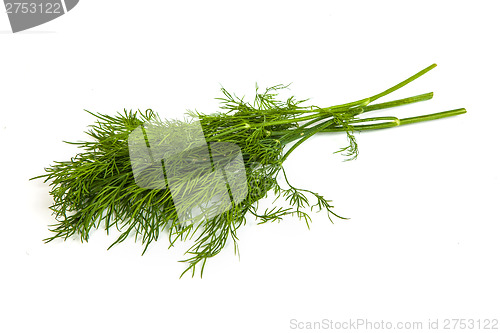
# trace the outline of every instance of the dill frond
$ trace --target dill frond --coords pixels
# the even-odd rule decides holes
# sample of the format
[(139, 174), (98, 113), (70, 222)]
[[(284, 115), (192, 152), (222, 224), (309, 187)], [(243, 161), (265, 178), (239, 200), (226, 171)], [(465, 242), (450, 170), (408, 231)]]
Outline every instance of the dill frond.
[[(89, 112), (97, 119), (87, 132), (92, 140), (74, 143), (83, 151), (68, 161), (56, 162), (45, 170), (45, 174), (34, 178), (42, 178), (51, 185), (50, 193), (55, 201), (51, 207), (56, 223), (49, 227), (53, 235), (45, 240), (66, 239), (78, 234), (82, 242), (88, 241), (91, 230), (101, 227), (107, 232), (116, 227), (120, 234), (111, 247), (131, 236), (144, 245), (144, 250), (163, 233), (168, 233), (171, 247), (178, 241), (194, 240), (183, 261), (187, 266), (181, 276), (189, 272), (194, 276), (197, 267), (202, 275), (207, 260), (221, 252), (231, 239), (238, 254), (237, 230), (246, 223), (246, 216), (254, 216), (262, 223), (276, 222), (292, 215), (304, 220), (308, 226), (311, 222), (310, 211), (315, 208), (326, 213), (330, 220), (343, 217), (336, 214), (332, 203), (316, 192), (295, 187), (290, 183), (282, 164), (290, 154), (305, 141), (319, 132), (343, 132), (347, 137), (349, 145), (338, 150), (349, 160), (355, 159), (359, 152), (354, 133), (358, 131), (387, 128), (466, 113), (465, 108), (403, 119), (392, 116), (376, 117), (365, 117), (367, 112), (399, 106), (431, 99), (433, 95), (429, 93), (378, 104), (372, 102), (404, 86), (436, 66), (432, 65), (400, 83), (376, 95), (350, 103), (322, 108), (306, 104), (307, 99), (298, 100), (294, 96), (281, 101), (279, 94), (281, 90), (288, 89), (289, 85), (276, 85), (260, 91), (257, 85), (254, 101), (250, 103), (221, 88), (220, 111), (209, 115), (189, 110), (186, 122), (159, 119), (159, 115), (151, 110), (133, 112), (126, 110), (113, 116)], [(231, 202), (230, 208), (213, 215), (194, 216), (189, 224), (181, 216), (187, 208), (218, 194), (207, 179), (211, 169), (203, 169), (196, 156), (190, 160), (192, 155), (180, 155), (172, 165), (160, 164), (171, 175), (179, 170), (197, 179), (197, 185), (203, 189), (194, 195), (183, 197), (182, 209), (174, 200), (177, 189), (166, 183), (162, 186), (147, 188), (138, 184), (134, 176), (129, 141), (132, 132), (149, 124), (148, 131), (159, 130), (156, 138), (148, 137), (148, 144), (160, 144), (169, 136), (160, 130), (167, 128), (173, 133), (191, 120), (199, 121), (204, 137), (211, 150), (211, 158), (222, 166), (236, 156), (231, 150), (223, 150), (217, 143), (229, 143), (240, 148), (246, 182), (244, 199)], [(277, 206), (258, 212), (258, 201), (271, 193), (289, 203), (287, 207)], [(277, 183), (278, 174), (284, 175), (286, 187)], [(178, 135), (174, 139), (188, 142), (195, 139)], [(166, 179), (147, 179), (156, 184)], [(192, 190), (193, 184), (189, 183), (183, 190)]]

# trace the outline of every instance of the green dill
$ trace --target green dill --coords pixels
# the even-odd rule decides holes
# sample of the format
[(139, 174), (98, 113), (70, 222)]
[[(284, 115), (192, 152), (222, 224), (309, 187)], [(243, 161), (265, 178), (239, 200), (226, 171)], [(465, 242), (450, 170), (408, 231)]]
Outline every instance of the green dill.
[[(144, 245), (144, 253), (152, 242), (158, 240), (161, 233), (168, 233), (171, 247), (177, 242), (191, 239), (194, 243), (186, 253), (186, 258), (181, 261), (187, 264), (181, 276), (189, 271), (193, 276), (198, 267), (202, 275), (207, 260), (220, 252), (231, 239), (235, 250), (238, 254), (237, 230), (246, 223), (246, 217), (254, 216), (262, 223), (276, 222), (291, 214), (305, 221), (308, 226), (311, 221), (310, 211), (315, 208), (325, 212), (331, 220), (335, 217), (344, 218), (336, 214), (330, 201), (314, 191), (297, 188), (291, 184), (283, 167), (283, 162), (294, 150), (309, 138), (319, 132), (342, 132), (347, 136), (349, 144), (339, 150), (350, 161), (358, 156), (358, 148), (354, 135), (357, 131), (389, 128), (417, 122), (442, 118), (465, 113), (465, 109), (458, 109), (415, 117), (401, 119), (394, 116), (371, 117), (369, 112), (432, 99), (433, 93), (428, 93), (384, 103), (372, 104), (378, 99), (389, 94), (416, 79), (436, 66), (432, 65), (400, 83), (380, 93), (364, 99), (340, 105), (325, 107), (307, 105), (307, 100), (298, 100), (294, 96), (281, 101), (278, 93), (289, 86), (277, 85), (261, 91), (257, 88), (254, 101), (248, 102), (230, 93), (223, 87), (219, 113), (209, 115), (197, 112), (187, 112), (190, 118), (199, 120), (207, 143), (225, 142), (232, 143), (240, 147), (245, 169), (248, 192), (241, 202), (231, 204), (231, 208), (215, 216), (188, 224), (181, 222), (169, 188), (146, 188), (138, 186), (134, 179), (129, 153), (128, 138), (133, 130), (147, 123), (173, 128), (178, 122), (160, 119), (159, 115), (151, 110), (131, 112), (126, 110), (113, 116), (88, 112), (96, 117), (96, 122), (86, 132), (93, 140), (82, 142), (67, 142), (79, 147), (82, 151), (68, 161), (56, 162), (45, 170), (45, 174), (34, 178), (42, 178), (51, 184), (50, 192), (54, 201), (51, 209), (57, 223), (49, 227), (53, 235), (44, 241), (64, 239), (77, 235), (84, 241), (88, 241), (91, 230), (103, 227), (107, 233), (114, 227), (121, 233), (109, 248), (132, 236)], [(276, 206), (259, 213), (257, 201), (271, 193), (277, 198), (283, 198), (289, 203), (287, 207)], [(279, 174), (284, 176), (285, 184), (279, 184), (277, 180)], [(223, 160), (227, 153), (211, 152)], [(193, 201), (205, 199), (201, 197), (192, 197)]]

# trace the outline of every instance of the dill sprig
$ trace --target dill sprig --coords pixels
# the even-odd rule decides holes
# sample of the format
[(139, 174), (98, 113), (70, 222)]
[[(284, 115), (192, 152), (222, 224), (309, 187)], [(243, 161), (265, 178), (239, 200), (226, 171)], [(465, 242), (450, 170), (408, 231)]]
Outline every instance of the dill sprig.
[[(56, 162), (45, 170), (45, 174), (37, 177), (51, 183), (50, 193), (55, 203), (50, 207), (57, 223), (51, 226), (52, 235), (46, 242), (61, 238), (65, 240), (74, 235), (79, 235), (82, 241), (88, 241), (91, 230), (104, 226), (107, 233), (115, 227), (121, 234), (109, 248), (131, 236), (144, 245), (144, 250), (164, 232), (168, 232), (170, 246), (174, 246), (176, 242), (190, 239), (195, 241), (186, 253), (187, 258), (183, 260), (187, 265), (181, 276), (188, 272), (194, 275), (198, 266), (202, 275), (207, 259), (217, 255), (231, 239), (238, 254), (237, 230), (246, 223), (247, 216), (254, 216), (262, 223), (281, 221), (286, 216), (293, 215), (305, 221), (308, 227), (311, 220), (310, 211), (315, 208), (326, 213), (332, 222), (332, 217), (343, 218), (335, 213), (331, 202), (316, 192), (295, 187), (290, 183), (282, 164), (294, 150), (314, 134), (321, 132), (344, 132), (350, 143), (337, 151), (345, 155), (347, 160), (355, 159), (358, 154), (358, 148), (354, 135), (356, 131), (387, 128), (466, 113), (465, 109), (458, 109), (415, 117), (400, 119), (394, 116), (368, 117), (368, 112), (432, 99), (433, 93), (428, 93), (383, 103), (373, 104), (375, 100), (387, 95), (423, 75), (437, 65), (433, 64), (398, 84), (380, 93), (364, 99), (340, 105), (325, 107), (306, 105), (307, 100), (298, 100), (294, 96), (281, 101), (279, 94), (287, 85), (278, 85), (267, 88), (261, 93), (257, 86), (254, 102), (248, 102), (221, 88), (220, 112), (208, 115), (192, 111), (188, 112), (189, 117), (200, 122), (207, 143), (225, 142), (237, 145), (241, 150), (245, 171), (248, 191), (242, 201), (232, 204), (230, 209), (209, 218), (201, 218), (195, 223), (184, 223), (180, 217), (179, 207), (175, 205), (171, 191), (168, 186), (164, 188), (146, 188), (139, 186), (134, 179), (128, 143), (129, 136), (133, 130), (145, 124), (153, 124), (158, 128), (173, 128), (182, 124), (176, 121), (160, 119), (159, 115), (151, 110), (131, 112), (126, 110), (114, 116), (90, 112), (97, 120), (86, 132), (93, 140), (81, 142), (67, 142), (79, 147), (82, 151), (68, 161)], [(288, 205), (268, 208), (263, 212), (258, 212), (258, 201), (270, 192), (277, 198), (284, 198)], [(187, 198), (186, 207), (196, 203), (199, 197)], [(279, 174), (283, 175), (285, 185), (279, 184), (277, 180)], [(213, 156), (219, 154), (222, 159), (227, 158), (226, 153), (213, 152)]]

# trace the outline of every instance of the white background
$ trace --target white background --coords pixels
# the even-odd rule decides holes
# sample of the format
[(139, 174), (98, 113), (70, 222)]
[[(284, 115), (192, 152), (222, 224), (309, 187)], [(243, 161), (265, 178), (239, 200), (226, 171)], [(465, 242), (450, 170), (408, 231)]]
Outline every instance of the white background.
[[(498, 138), (500, 53), (498, 47), (500, 5), (493, 1), (154, 1), (82, 0), (72, 11), (57, 20), (21, 33), (11, 34), (7, 15), (0, 12), (0, 271), (0, 332), (293, 332), (290, 321), (348, 320), (361, 318), (376, 321), (424, 321), (449, 318), (488, 319), (500, 317)], [(111, 114), (124, 109), (153, 109), (165, 117), (178, 117), (188, 108), (207, 113), (216, 112), (220, 85), (239, 95), (252, 95), (256, 81), (261, 86), (292, 82), (291, 92), (300, 98), (311, 98), (311, 104), (327, 106), (363, 98), (381, 91), (435, 62), (439, 67), (380, 102), (435, 91), (434, 100), (377, 113), (404, 117), (465, 107), (469, 113), (457, 117), (357, 135), (361, 156), (354, 162), (342, 162), (342, 157), (330, 154), (346, 143), (342, 134), (322, 135), (299, 147), (286, 163), (291, 182), (318, 192), (335, 202), (337, 212), (352, 219), (331, 224), (322, 214), (314, 214), (310, 231), (303, 222), (290, 218), (278, 224), (258, 225), (252, 220), (239, 230), (241, 258), (234, 256), (231, 245), (207, 264), (204, 279), (178, 276), (185, 267), (179, 262), (189, 243), (167, 251), (167, 241), (164, 237), (141, 257), (141, 246), (130, 240), (106, 252), (114, 238), (98, 229), (84, 245), (77, 239), (43, 244), (52, 220), (48, 184), (27, 179), (40, 174), (55, 160), (67, 160), (79, 150), (61, 142), (87, 139), (83, 132), (94, 119), (82, 109)]]

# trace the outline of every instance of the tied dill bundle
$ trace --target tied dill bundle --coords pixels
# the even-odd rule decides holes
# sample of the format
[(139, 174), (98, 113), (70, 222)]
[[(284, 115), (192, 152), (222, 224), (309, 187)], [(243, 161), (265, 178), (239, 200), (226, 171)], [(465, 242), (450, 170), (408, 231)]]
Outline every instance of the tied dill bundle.
[[(196, 267), (201, 266), (201, 274), (208, 258), (217, 255), (231, 238), (237, 253), (237, 231), (246, 221), (246, 216), (254, 216), (262, 223), (277, 221), (288, 215), (294, 215), (308, 223), (312, 222), (308, 212), (314, 208), (325, 211), (329, 218), (338, 217), (329, 200), (310, 190), (297, 188), (290, 183), (283, 168), (283, 162), (299, 145), (318, 132), (344, 132), (349, 140), (348, 146), (339, 150), (350, 160), (356, 158), (358, 150), (354, 135), (355, 131), (381, 129), (466, 113), (465, 108), (403, 119), (392, 116), (371, 117), (366, 115), (371, 111), (389, 108), (431, 99), (433, 94), (429, 93), (378, 104), (371, 103), (418, 78), (437, 65), (433, 64), (402, 82), (376, 95), (349, 103), (327, 107), (305, 106), (306, 100), (297, 100), (293, 96), (281, 102), (278, 97), (279, 92), (288, 86), (279, 85), (268, 88), (262, 93), (257, 90), (254, 102), (250, 103), (229, 93), (222, 87), (221, 110), (217, 113), (208, 115), (196, 112), (187, 113), (200, 126), (209, 151), (210, 167), (200, 167), (205, 159), (201, 151), (181, 149), (171, 164), (163, 163), (165, 156), (160, 156), (161, 163), (152, 171), (146, 168), (140, 171), (150, 185), (140, 184), (133, 168), (131, 134), (138, 129), (144, 132), (146, 125), (149, 132), (147, 147), (168, 150), (173, 140), (190, 142), (194, 139), (172, 134), (177, 129), (195, 123), (162, 120), (154, 111), (137, 112), (125, 111), (114, 116), (91, 113), (98, 119), (86, 133), (92, 137), (93, 141), (72, 143), (84, 150), (69, 161), (59, 162), (45, 169), (46, 173), (38, 177), (50, 183), (54, 204), (50, 207), (58, 223), (50, 227), (53, 234), (47, 241), (79, 235), (82, 241), (88, 241), (91, 230), (103, 225), (106, 232), (115, 227), (121, 234), (110, 247), (125, 240), (130, 235), (144, 244), (144, 250), (164, 232), (168, 233), (171, 247), (179, 240), (193, 239), (194, 243), (186, 253), (188, 257), (182, 261), (188, 264), (181, 276), (190, 270), (194, 276)], [(241, 171), (244, 175), (243, 190), (236, 192), (232, 186), (220, 186), (218, 192), (207, 182), (208, 176), (217, 168), (235, 160), (240, 155)], [(189, 215), (189, 209), (220, 194), (225, 190), (232, 196), (228, 207), (210, 214), (203, 210), (199, 215)], [(258, 211), (257, 202), (270, 192), (287, 200), (289, 206), (268, 208), (263, 212)], [(193, 178), (203, 190), (176, 201), (174, 196), (194, 186)], [(190, 177), (183, 189), (173, 188), (173, 180), (180, 169), (181, 177)], [(278, 174), (283, 174), (284, 186), (277, 182)], [(167, 173), (169, 177), (152, 177)]]

